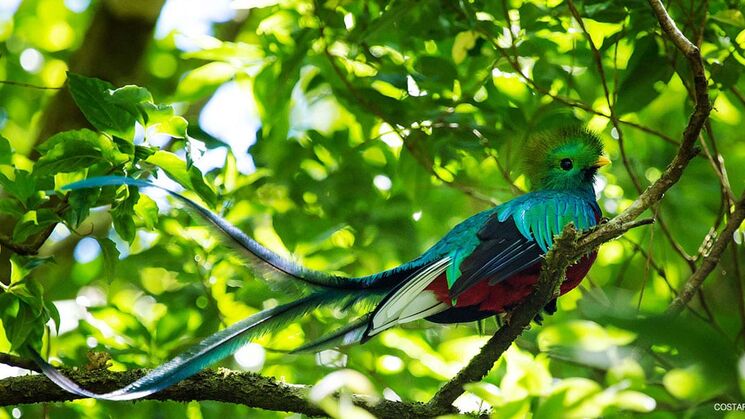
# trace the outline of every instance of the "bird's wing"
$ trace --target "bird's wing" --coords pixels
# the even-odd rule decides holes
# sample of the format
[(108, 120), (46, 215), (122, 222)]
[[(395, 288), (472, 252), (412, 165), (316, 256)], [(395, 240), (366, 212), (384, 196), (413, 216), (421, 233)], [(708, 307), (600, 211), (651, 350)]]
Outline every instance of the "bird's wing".
[(448, 269), (452, 262), (448, 256), (430, 262), (411, 273), (409, 277), (387, 295), (370, 314), (370, 320), (362, 338), (363, 342), (375, 335), (398, 324), (405, 323), (424, 318), (438, 313), (451, 307), (437, 298), (434, 292), (426, 290), (428, 286)]
[(451, 298), (455, 299), (474, 285), (484, 280), (488, 280), (491, 286), (537, 264), (553, 244), (553, 236), (559, 234), (570, 221), (580, 230), (585, 230), (596, 224), (597, 204), (575, 195), (549, 192), (528, 194), (497, 208), (485, 222), (477, 234), (479, 242), (470, 252), (466, 249), (456, 249), (454, 259), (461, 261), (448, 272), (449, 291)]

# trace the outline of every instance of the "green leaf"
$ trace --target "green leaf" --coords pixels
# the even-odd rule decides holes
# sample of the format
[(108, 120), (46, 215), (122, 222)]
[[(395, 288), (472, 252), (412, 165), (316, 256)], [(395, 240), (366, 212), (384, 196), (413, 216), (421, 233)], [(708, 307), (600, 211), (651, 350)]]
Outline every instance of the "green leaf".
[(117, 106), (131, 115), (143, 125), (146, 123), (146, 115), (140, 106), (144, 103), (152, 103), (153, 99), (151, 94), (147, 89), (133, 85), (128, 85), (117, 89), (109, 91), (110, 96), (106, 98), (108, 102)]
[(16, 169), (14, 172), (14, 180), (10, 179), (0, 172), (0, 184), (5, 192), (16, 198), (28, 208), (34, 199), (31, 198), (38, 195), (36, 178), (26, 171)]
[(136, 114), (130, 113), (127, 106), (123, 106), (112, 101), (112, 92), (115, 88), (111, 83), (95, 78), (86, 77), (72, 72), (68, 72), (68, 85), (74, 101), (90, 123), (99, 130), (132, 141), (134, 133), (134, 125), (137, 119)]
[(35, 316), (33, 316), (31, 309), (28, 305), (21, 303), (19, 299), (18, 304), (18, 310), (15, 316), (3, 322), (7, 337), (11, 344), (11, 350), (17, 350), (24, 346), (35, 324), (34, 323)]
[(261, 63), (264, 56), (263, 50), (257, 46), (243, 42), (229, 42), (221, 41), (218, 46), (183, 53), (182, 57), (186, 59), (197, 59), (209, 61), (241, 62), (245, 65), (257, 64)]
[[(101, 247), (104, 264), (104, 273), (106, 278), (111, 282), (114, 278), (119, 257), (119, 252), (114, 242), (107, 238), (102, 238), (100, 237), (96, 239)], [(141, 200), (147, 197), (143, 196), (139, 199)]]
[(141, 195), (140, 198), (134, 208), (135, 212), (143, 221), (147, 229), (153, 230), (158, 220), (158, 207), (155, 201), (146, 195)]
[(109, 91), (110, 95), (107, 99), (110, 103), (116, 104), (126, 108), (131, 109), (132, 113), (135, 113), (136, 105), (145, 102), (153, 102), (152, 94), (145, 88), (134, 85), (127, 85), (120, 88)]
[[(281, 79), (282, 67), (280, 63), (274, 62), (264, 67), (256, 77), (253, 87), (257, 108), (262, 120), (261, 132), (264, 137), (273, 139), (286, 138), (289, 131), (290, 105), (290, 89), (273, 87), (271, 80), (276, 80)], [(290, 84), (295, 85), (300, 74), (292, 73), (289, 79), (284, 79), (283, 85)]]
[(16, 283), (18, 283), (27, 277), (31, 271), (53, 260), (51, 257), (27, 256), (23, 256), (15, 254), (10, 257), (11, 267), (11, 286)]
[(171, 178), (187, 189), (196, 193), (212, 207), (216, 201), (216, 196), (214, 192), (206, 183), (200, 171), (194, 165), (187, 170), (187, 164), (173, 153), (161, 150), (149, 157), (146, 161), (161, 168)]
[(61, 322), (60, 314), (55, 304), (49, 301), (44, 301), (44, 308), (46, 315), (54, 321), (55, 325), (55, 330), (58, 335), (59, 333)]
[[(268, 63), (257, 75), (253, 84), (253, 89), (258, 111), (262, 121), (261, 131), (264, 138), (276, 140), (283, 140), (287, 137), (290, 126), (290, 113), (292, 92), (300, 77), (300, 69), (313, 37), (312, 31), (302, 30), (293, 35), (293, 39), (296, 44), (293, 52), (283, 60), (278, 60)], [(276, 83), (279, 79), (282, 83)]]
[(4, 164), (8, 165), (11, 164), (12, 158), (12, 153), (13, 151), (9, 141), (4, 137), (0, 134), (0, 164)]
[(655, 399), (644, 393), (636, 391), (626, 390), (627, 391), (622, 391), (616, 394), (614, 398), (614, 405), (622, 409), (639, 412), (649, 412), (655, 409), (656, 405)]
[(619, 89), (621, 93), (615, 105), (618, 114), (623, 114), (640, 110), (657, 97), (658, 93), (654, 86), (656, 82), (668, 82), (672, 76), (673, 70), (665, 57), (660, 54), (656, 37), (651, 35), (640, 39), (636, 42), (635, 48), (631, 56)]
[(455, 64), (459, 64), (464, 61), (467, 56), (469, 50), (475, 46), (478, 35), (475, 31), (465, 31), (457, 34), (454, 41), (451, 51), (452, 60)]
[(119, 151), (111, 139), (87, 129), (62, 132), (53, 136), (38, 148), (43, 154), (35, 166), (35, 172), (40, 176), (59, 173), (68, 173), (84, 169), (98, 163), (103, 162), (112, 167), (122, 164), (129, 160), (129, 156)]
[(11, 271), (10, 280), (10, 286), (14, 285), (21, 282), (26, 276), (28, 272), (21, 263), (18, 262), (17, 257), (10, 257), (10, 273)]
[(185, 101), (193, 101), (204, 97), (210, 94), (221, 85), (234, 77), (237, 69), (232, 65), (222, 62), (211, 62), (195, 69), (185, 75), (179, 84), (176, 90), (176, 100)]
[(10, 319), (16, 317), (19, 307), (19, 302), (17, 296), (6, 292), (2, 292), (4, 293), (0, 293), (0, 320), (5, 324), (7, 330), (7, 324), (10, 323)]
[(663, 378), (663, 383), (667, 391), (678, 399), (694, 401), (701, 401), (709, 399), (723, 389), (724, 383), (717, 383), (720, 385), (715, 385), (707, 376), (700, 365), (692, 365), (686, 368), (675, 368), (667, 372)]
[(125, 199), (112, 206), (111, 214), (114, 227), (116, 231), (122, 239), (130, 243), (130, 244), (134, 241), (136, 233), (136, 228), (134, 220), (134, 206), (139, 197), (139, 193), (134, 189), (130, 188), (129, 196)]
[(183, 117), (179, 116), (173, 116), (161, 122), (153, 125), (154, 128), (157, 133), (166, 134), (176, 138), (187, 138), (187, 130), (188, 122)]
[(70, 209), (63, 214), (64, 219), (72, 226), (75, 227), (79, 226), (88, 216), (90, 212), (90, 208), (99, 203), (99, 199), (102, 194), (102, 190), (98, 188), (90, 188), (84, 189), (70, 191), (67, 196)]
[(136, 145), (134, 151), (134, 161), (136, 162), (140, 160), (145, 160), (152, 155), (158, 151), (158, 147), (150, 147), (146, 146)]
[(710, 17), (713, 20), (725, 24), (732, 26), (741, 30), (745, 28), (745, 17), (741, 10), (731, 9), (727, 9), (718, 12)]
[(42, 315), (43, 309), (43, 302), (42, 300), (43, 290), (41, 286), (36, 280), (30, 278), (16, 285), (11, 287), (10, 290), (14, 295), (17, 295), (22, 302), (27, 305), (31, 313), (34, 317), (38, 317)]
[(713, 80), (721, 84), (721, 89), (725, 90), (737, 84), (738, 81), (745, 68), (742, 64), (740, 64), (734, 56), (730, 55), (723, 63), (712, 63), (711, 68), (711, 75)]
[(27, 211), (16, 224), (13, 233), (13, 240), (18, 243), (23, 243), (30, 237), (44, 231), (50, 226), (60, 221), (60, 217), (50, 209), (46, 208), (35, 210)]

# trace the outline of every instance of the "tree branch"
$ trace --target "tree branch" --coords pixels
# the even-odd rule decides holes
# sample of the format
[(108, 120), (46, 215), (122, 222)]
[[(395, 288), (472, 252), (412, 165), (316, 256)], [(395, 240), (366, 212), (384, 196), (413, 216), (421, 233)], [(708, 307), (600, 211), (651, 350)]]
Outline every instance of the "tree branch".
[[(273, 378), (246, 372), (238, 372), (225, 369), (207, 370), (147, 398), (152, 400), (186, 402), (195, 400), (200, 401), (217, 401), (238, 404), (266, 410), (300, 413), (311, 416), (325, 416), (326, 412), (306, 399), (311, 386), (295, 385), (283, 383)], [(0, 380), (0, 406), (6, 406), (46, 402), (62, 402), (80, 398), (65, 391), (54, 384), (42, 375), (34, 374)], [(89, 371), (79, 370), (64, 370), (66, 375), (88, 388), (98, 391), (109, 391), (123, 386), (143, 376), (148, 371), (140, 369), (123, 372), (114, 372), (102, 369)], [(414, 418), (426, 416), (433, 416), (424, 404), (383, 400), (377, 401), (369, 397), (352, 396), (353, 402), (379, 417)], [(440, 410), (439, 414), (454, 413), (451, 408)]]
[(32, 361), (11, 354), (5, 353), (0, 353), (0, 364), (2, 364), (33, 371), (41, 372), (40, 368)]

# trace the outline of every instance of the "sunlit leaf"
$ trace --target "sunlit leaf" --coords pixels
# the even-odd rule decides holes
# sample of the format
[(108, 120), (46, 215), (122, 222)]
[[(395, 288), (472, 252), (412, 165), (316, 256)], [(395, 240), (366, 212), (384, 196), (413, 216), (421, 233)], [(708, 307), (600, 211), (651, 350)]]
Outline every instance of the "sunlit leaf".
[(112, 91), (116, 88), (111, 83), (99, 79), (87, 77), (70, 72), (68, 78), (70, 92), (77, 105), (91, 124), (99, 130), (128, 139), (132, 138), (136, 116), (127, 111), (127, 107), (123, 107), (112, 101)]
[(147, 161), (161, 168), (171, 178), (189, 190), (196, 193), (209, 204), (213, 205), (216, 199), (214, 191), (206, 184), (202, 175), (198, 168), (192, 166), (187, 169), (187, 164), (176, 155), (166, 151), (158, 151), (147, 158)]
[(211, 62), (189, 72), (185, 76), (179, 83), (176, 93), (178, 100), (194, 100), (205, 96), (230, 79), (236, 74), (236, 68), (232, 65), (221, 62)]
[(102, 253), (104, 261), (104, 271), (105, 275), (108, 280), (113, 280), (118, 260), (120, 254), (116, 247), (116, 244), (108, 238), (96, 238), (101, 248)]
[(0, 134), (0, 164), (10, 164), (12, 155), (12, 149), (9, 141), (4, 137)]

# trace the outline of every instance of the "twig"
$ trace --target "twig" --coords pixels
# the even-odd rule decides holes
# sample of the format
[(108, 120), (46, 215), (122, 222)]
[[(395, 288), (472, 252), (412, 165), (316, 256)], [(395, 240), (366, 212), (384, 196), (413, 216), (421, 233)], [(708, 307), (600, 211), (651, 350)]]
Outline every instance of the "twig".
[(38, 254), (38, 247), (32, 245), (18, 244), (13, 242), (12, 239), (4, 235), (0, 234), (0, 248), (4, 247), (12, 251), (17, 254), (25, 256), (33, 256)]
[(730, 90), (735, 96), (742, 105), (745, 106), (745, 95), (742, 94), (736, 87), (732, 86), (730, 89)]
[(595, 45), (590, 34), (586, 28), (583, 20), (573, 1), (574, 0), (568, 0), (567, 4), (572, 15), (580, 27), (590, 47), (593, 57), (601, 82), (606, 102), (610, 112), (610, 120), (618, 136), (619, 148), (623, 164), (630, 178), (638, 193), (641, 193), (643, 189), (638, 177), (634, 171), (628, 158), (626, 151), (623, 132), (619, 124), (619, 119), (616, 113), (614, 104), (612, 100), (605, 73), (600, 52)]
[(64, 88), (64, 86), (58, 87), (43, 86), (37, 85), (21, 82), (6, 80), (0, 80), (0, 84), (8, 85), (13, 86), (27, 88), (42, 90), (60, 90)]
[(688, 279), (680, 292), (671, 303), (667, 310), (668, 313), (679, 314), (682, 310), (690, 301), (697, 291), (701, 286), (706, 278), (717, 265), (722, 254), (728, 245), (733, 239), (734, 232), (739, 228), (745, 218), (745, 192), (735, 206), (735, 209), (724, 228), (717, 238), (707, 256), (704, 257), (703, 261), (699, 267)]
[[(577, 100), (552, 93), (550, 90), (539, 85), (523, 71), (516, 59), (506, 52), (498, 43), (480, 21), (475, 19), (473, 11), (469, 9), (470, 6), (466, 3), (461, 3), (464, 15), (469, 19), (477, 32), (484, 36), (499, 53), (510, 65), (518, 76), (522, 79), (534, 90), (539, 93), (567, 106), (573, 107), (611, 120), (611, 115), (601, 112), (582, 102)], [(679, 142), (671, 137), (661, 132), (631, 121), (623, 120), (619, 118), (618, 122), (658, 137), (664, 141), (673, 145), (679, 146)]]

